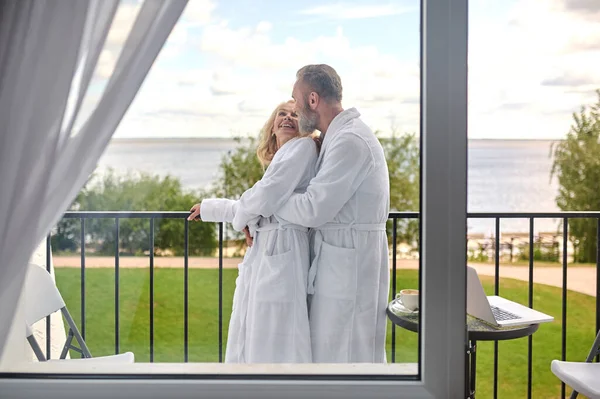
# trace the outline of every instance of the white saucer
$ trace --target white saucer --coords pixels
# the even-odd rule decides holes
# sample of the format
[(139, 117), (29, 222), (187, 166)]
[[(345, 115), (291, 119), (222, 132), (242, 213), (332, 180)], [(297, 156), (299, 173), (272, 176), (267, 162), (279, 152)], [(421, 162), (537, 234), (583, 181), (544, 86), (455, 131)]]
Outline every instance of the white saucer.
[(395, 298), (390, 305), (390, 307), (392, 311), (396, 311), (404, 313), (415, 314), (419, 313), (418, 309), (414, 310), (414, 311), (409, 309), (404, 306), (400, 298)]

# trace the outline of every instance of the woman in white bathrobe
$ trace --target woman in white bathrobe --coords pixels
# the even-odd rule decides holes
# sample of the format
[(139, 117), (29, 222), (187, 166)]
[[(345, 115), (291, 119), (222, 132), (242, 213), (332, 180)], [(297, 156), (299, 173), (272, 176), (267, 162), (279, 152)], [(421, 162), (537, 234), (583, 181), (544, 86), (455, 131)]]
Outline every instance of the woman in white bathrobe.
[[(261, 137), (257, 154), (262, 164), (268, 166), (262, 179), (240, 197), (237, 201), (225, 199), (205, 199), (191, 209), (190, 220), (200, 217), (202, 221), (215, 222), (231, 222), (235, 230), (242, 231), (247, 225), (253, 238), (253, 244), (248, 250), (239, 268), (229, 329), (225, 361), (231, 363), (306, 363), (312, 361), (307, 304), (307, 284), (309, 264), (309, 241), (307, 228), (289, 223), (277, 216), (277, 210), (295, 192), (304, 192), (315, 172), (315, 165), (318, 154), (315, 142), (309, 137), (301, 137), (292, 101), (277, 106), (261, 131)], [(268, 218), (260, 217), (262, 214), (274, 215)]]

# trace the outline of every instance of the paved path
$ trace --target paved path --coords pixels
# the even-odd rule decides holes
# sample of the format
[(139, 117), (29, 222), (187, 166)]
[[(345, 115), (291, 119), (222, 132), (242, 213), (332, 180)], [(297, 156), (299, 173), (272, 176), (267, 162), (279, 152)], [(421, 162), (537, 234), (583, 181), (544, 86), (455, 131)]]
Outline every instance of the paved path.
[[(596, 271), (594, 267), (569, 267), (567, 275), (567, 289), (592, 296), (596, 296)], [(562, 288), (563, 280), (562, 271), (562, 267), (546, 267), (534, 268), (534, 274), (533, 279), (535, 283), (547, 285)], [(529, 268), (526, 266), (500, 266), (500, 278), (511, 278), (524, 281), (529, 281)], [(469, 264), (475, 268), (479, 275), (494, 276), (495, 272), (495, 266), (487, 264)]]
[[(189, 268), (219, 268), (219, 263), (218, 258), (210, 257), (189, 257), (188, 264)], [(119, 266), (127, 268), (145, 268), (149, 267), (149, 257), (134, 257), (120, 256), (119, 261)], [(162, 268), (178, 268), (184, 266), (184, 257), (154, 257), (154, 266)], [(115, 258), (111, 256), (103, 257), (89, 256), (85, 258), (86, 267), (115, 267)], [(79, 256), (53, 256), (53, 262), (56, 267), (69, 267), (80, 268), (81, 264), (81, 260)], [(223, 264), (224, 268), (236, 268), (242, 258), (223, 258)]]
[[(594, 267), (572, 267), (568, 269), (567, 289), (593, 296), (596, 296), (596, 272)], [(562, 267), (534, 267), (534, 282), (562, 288)], [(528, 281), (529, 271), (527, 266), (500, 265), (500, 277)], [(218, 259), (211, 257), (190, 257), (188, 264), (190, 268), (215, 268), (219, 266)], [(120, 267), (144, 268), (149, 266), (149, 257), (122, 257), (118, 258)], [(184, 257), (154, 257), (154, 267), (178, 268), (184, 265)], [(74, 267), (79, 268), (82, 260), (77, 256), (54, 256), (53, 260), (55, 267)], [(86, 267), (114, 267), (115, 261), (114, 257), (96, 257), (88, 256), (86, 260)], [(486, 264), (468, 263), (477, 270), (478, 274), (488, 276), (494, 276), (495, 270), (494, 265)], [(412, 260), (398, 259), (397, 263), (398, 269), (418, 269), (418, 261)], [(241, 258), (223, 258), (223, 268), (236, 268)]]

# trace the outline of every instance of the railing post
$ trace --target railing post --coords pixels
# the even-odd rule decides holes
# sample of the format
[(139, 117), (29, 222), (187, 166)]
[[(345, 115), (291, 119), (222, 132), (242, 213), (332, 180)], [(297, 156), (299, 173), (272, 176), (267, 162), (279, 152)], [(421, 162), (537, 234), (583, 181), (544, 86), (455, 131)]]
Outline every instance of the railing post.
[(150, 260), (149, 269), (149, 292), (149, 299), (150, 327), (149, 337), (150, 343), (150, 362), (154, 362), (154, 218), (150, 218), (150, 239), (149, 262)]
[[(566, 361), (567, 326), (567, 272), (568, 258), (567, 254), (568, 242), (568, 219), (566, 216), (563, 220), (563, 268), (562, 300), (562, 329), (561, 352), (561, 360)], [(561, 398), (565, 399), (566, 390), (565, 383), (561, 381)]]
[[(533, 277), (534, 255), (534, 250), (533, 246), (534, 242), (534, 218), (530, 218), (529, 222), (529, 277), (528, 275), (529, 283), (529, 290), (528, 295), (529, 307), (533, 309)], [(528, 399), (532, 399), (532, 358), (533, 354), (532, 349), (533, 335), (528, 336), (528, 384), (527, 395)]]
[(119, 252), (119, 219), (118, 216), (115, 220), (115, 288), (114, 286), (115, 294), (115, 354), (118, 354), (120, 349), (119, 334), (120, 327), (119, 324), (120, 320), (119, 313)]
[[(392, 232), (392, 294), (391, 292), (392, 301), (395, 297), (397, 288), (396, 286), (397, 264), (397, 218), (394, 217), (392, 220), (393, 227)], [(392, 323), (391, 334), (391, 341), (392, 351), (391, 355), (392, 363), (396, 363), (396, 336), (395, 325), (396, 324)]]
[[(597, 335), (600, 330), (600, 218), (597, 218), (597, 238), (596, 242), (597, 246), (596, 263), (596, 328), (595, 330)], [(596, 362), (600, 362), (600, 355), (596, 355)]]
[(222, 311), (223, 305), (222, 301), (223, 281), (223, 223), (219, 223), (219, 276), (218, 299), (219, 304), (218, 311), (218, 326), (219, 358), (219, 363), (223, 362), (222, 349)]
[(189, 334), (189, 222), (186, 217), (184, 220), (184, 362), (188, 362), (189, 359), (188, 354), (189, 346), (188, 348)]
[[(495, 221), (495, 277), (494, 294), (499, 296), (499, 277), (500, 255), (500, 218), (496, 216)], [(494, 359), (493, 382), (493, 395), (494, 399), (498, 398), (497, 397), (498, 387), (498, 342), (497, 339), (494, 343)]]
[[(80, 226), (81, 256), (81, 274), (80, 272), (81, 284), (80, 302), (81, 310), (81, 334), (83, 339), (86, 340), (86, 326), (85, 319), (86, 321), (85, 304), (85, 245), (85, 219), (81, 217), (80, 222)], [(81, 355), (82, 359), (84, 357), (83, 352)]]
[[(51, 316), (47, 316), (46, 319), (46, 359), (49, 360), (51, 359)], [(49, 233), (46, 239), (46, 271), (51, 274), (51, 236)], [(56, 281), (56, 274), (55, 279)]]

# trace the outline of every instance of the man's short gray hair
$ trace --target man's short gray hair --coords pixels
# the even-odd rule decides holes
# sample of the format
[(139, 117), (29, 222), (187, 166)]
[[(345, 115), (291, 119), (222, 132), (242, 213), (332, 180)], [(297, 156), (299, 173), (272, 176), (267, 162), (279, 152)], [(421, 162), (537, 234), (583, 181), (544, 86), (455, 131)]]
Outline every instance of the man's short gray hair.
[(306, 65), (297, 71), (296, 78), (309, 86), (310, 90), (315, 92), (326, 101), (334, 100), (338, 102), (342, 102), (342, 85), (340, 77), (334, 69), (328, 65), (324, 64), (318, 64), (314, 65)]

